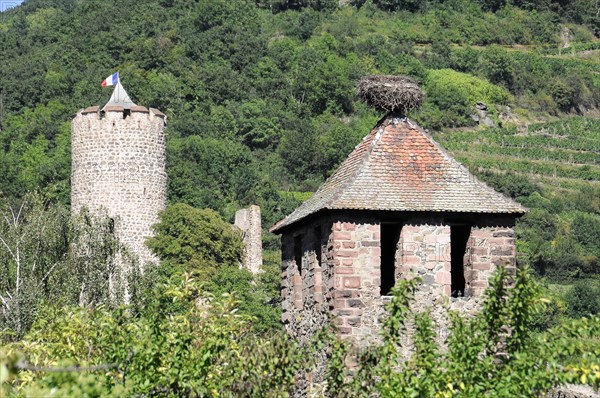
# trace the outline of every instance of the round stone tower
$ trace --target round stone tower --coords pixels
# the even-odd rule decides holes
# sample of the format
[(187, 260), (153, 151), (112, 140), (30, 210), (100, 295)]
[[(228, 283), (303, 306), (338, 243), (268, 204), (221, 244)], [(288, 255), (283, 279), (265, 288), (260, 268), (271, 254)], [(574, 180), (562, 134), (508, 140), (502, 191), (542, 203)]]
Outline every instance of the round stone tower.
[(167, 196), (166, 151), (166, 139), (164, 131), (166, 116), (158, 110), (137, 105), (132, 102), (120, 83), (117, 83), (111, 99), (102, 110), (95, 106), (79, 111), (72, 122), (72, 151), (71, 206), (72, 214), (76, 215), (84, 206), (93, 212), (104, 208), (114, 221), (114, 232), (121, 242), (138, 255), (142, 271), (145, 263), (156, 259), (145, 245), (145, 240), (152, 235), (151, 226), (158, 222), (158, 213), (165, 208)]

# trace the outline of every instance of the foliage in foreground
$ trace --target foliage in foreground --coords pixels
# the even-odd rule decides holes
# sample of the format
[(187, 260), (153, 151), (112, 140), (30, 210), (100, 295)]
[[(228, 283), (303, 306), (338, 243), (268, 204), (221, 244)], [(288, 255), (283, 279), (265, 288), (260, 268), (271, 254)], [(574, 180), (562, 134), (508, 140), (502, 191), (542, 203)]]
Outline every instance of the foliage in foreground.
[[(569, 382), (588, 383), (598, 388), (600, 384), (599, 345), (588, 347), (580, 339), (600, 334), (600, 319), (596, 317), (569, 322), (540, 334), (534, 332), (533, 323), (548, 301), (541, 297), (541, 289), (525, 268), (519, 271), (512, 289), (505, 288), (509, 278), (502, 268), (495, 274), (486, 293), (482, 311), (476, 317), (464, 319), (455, 314), (451, 316), (452, 323), (447, 340), (447, 351), (440, 350), (435, 342), (436, 327), (427, 313), (417, 314), (412, 319), (407, 311), (411, 293), (415, 288), (415, 281), (406, 281), (395, 289), (388, 319), (384, 322), (383, 345), (359, 354), (358, 376), (352, 379), (341, 377), (342, 370), (334, 368), (329, 372), (337, 375), (336, 396), (368, 397), (377, 392), (384, 396), (439, 397), (538, 397), (554, 386)], [(399, 347), (404, 327), (410, 319), (416, 327), (414, 338), (414, 354), (406, 362), (401, 356)]]
[(115, 308), (121, 302), (129, 281), (121, 278), (116, 267), (116, 257), (120, 256), (121, 262), (134, 268), (138, 266), (134, 257), (124, 249), (111, 231), (112, 225), (108, 216), (99, 214), (93, 215), (84, 209), (72, 219), (66, 208), (59, 204), (48, 204), (37, 194), (29, 194), (15, 205), (0, 201), (0, 330), (9, 331), (16, 338), (22, 337), (29, 329), (44, 302), (59, 302), (69, 305), (104, 305)]
[[(357, 354), (346, 343), (323, 335), (304, 348), (281, 334), (258, 338), (248, 328), (251, 319), (236, 312), (234, 299), (229, 294), (211, 299), (200, 292), (197, 281), (188, 277), (181, 284), (164, 287), (163, 294), (172, 301), (183, 303), (179, 312), (168, 312), (160, 305), (141, 315), (133, 315), (125, 309), (113, 312), (102, 309), (75, 309), (60, 315), (62, 309), (50, 308), (21, 342), (5, 347), (0, 368), (3, 393), (9, 396), (44, 396), (51, 393), (62, 396), (112, 396), (135, 395), (168, 396), (289, 396), (298, 380), (295, 375), (316, 370), (317, 364), (311, 361), (317, 349), (328, 352), (328, 365), (322, 380), (317, 376), (311, 388), (328, 397), (408, 396), (417, 397), (536, 397), (556, 385), (571, 381), (600, 387), (600, 347), (585, 347), (582, 338), (600, 335), (600, 318), (583, 318), (549, 330), (541, 335), (533, 333), (532, 322), (546, 302), (540, 296), (540, 289), (525, 270), (518, 273), (512, 289), (505, 288), (509, 278), (501, 269), (494, 277), (486, 294), (483, 309), (476, 317), (465, 319), (453, 314), (446, 351), (440, 350), (435, 340), (434, 324), (427, 313), (413, 315), (409, 308), (417, 281), (402, 281), (395, 289), (382, 334), (382, 345)], [(401, 357), (400, 343), (408, 320), (415, 321), (414, 352), (406, 361)], [(36, 367), (62, 368), (79, 365), (79, 372), (47, 372)], [(346, 365), (350, 356), (358, 363), (351, 377)]]

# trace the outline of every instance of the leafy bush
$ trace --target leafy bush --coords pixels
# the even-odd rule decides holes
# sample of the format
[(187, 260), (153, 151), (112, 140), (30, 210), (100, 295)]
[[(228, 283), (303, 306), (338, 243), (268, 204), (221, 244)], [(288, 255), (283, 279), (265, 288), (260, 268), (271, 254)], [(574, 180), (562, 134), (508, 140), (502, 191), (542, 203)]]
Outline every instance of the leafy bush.
[(581, 281), (577, 281), (566, 294), (566, 301), (568, 308), (569, 315), (574, 318), (587, 317), (600, 314), (600, 281), (596, 280), (583, 280)]
[(209, 209), (197, 209), (185, 204), (179, 203), (170, 206), (160, 214), (160, 222), (153, 227), (155, 236), (148, 239), (147, 246), (162, 260), (190, 272), (210, 273), (213, 268), (218, 266), (237, 267), (240, 263), (243, 250), (241, 235), (229, 224), (222, 220), (218, 213)]
[[(446, 351), (439, 349), (433, 323), (427, 312), (415, 314), (409, 308), (419, 280), (402, 281), (394, 289), (394, 295), (382, 323), (382, 344), (359, 352), (342, 340), (335, 339), (330, 332), (321, 334), (309, 344), (302, 346), (280, 333), (267, 337), (255, 337), (249, 327), (250, 318), (236, 312), (237, 301), (229, 293), (215, 298), (202, 293), (199, 281), (188, 276), (178, 283), (166, 285), (164, 291), (167, 301), (182, 302), (180, 312), (167, 312), (160, 304), (141, 316), (133, 315), (124, 309), (109, 311), (104, 308), (87, 308), (49, 307), (23, 340), (5, 347), (0, 362), (0, 387), (5, 396), (31, 396), (79, 394), (93, 396), (147, 395), (152, 396), (235, 396), (245, 397), (288, 396), (296, 389), (320, 389), (325, 397), (414, 396), (451, 396), (538, 397), (554, 386), (567, 382), (600, 385), (600, 347), (581, 341), (600, 334), (600, 319), (596, 317), (569, 322), (536, 335), (533, 326), (545, 302), (537, 285), (526, 270), (519, 271), (512, 288), (507, 289), (507, 273), (500, 269), (493, 277), (485, 294), (482, 312), (466, 319), (452, 313)], [(318, 351), (327, 353), (325, 380), (317, 376), (304, 385), (297, 385), (301, 374), (314, 371), (317, 365), (313, 359)], [(414, 326), (412, 355), (404, 357), (400, 348), (409, 323)], [(355, 364), (352, 371), (345, 366), (349, 361)]]
[(139, 266), (136, 261), (119, 243), (111, 231), (111, 220), (105, 215), (91, 215), (85, 209), (73, 219), (62, 205), (45, 203), (41, 196), (29, 193), (20, 204), (12, 206), (5, 202), (0, 205), (0, 263), (2, 267), (0, 274), (0, 329), (16, 337), (23, 336), (37, 318), (39, 309), (45, 302), (60, 302), (65, 304), (102, 305), (112, 307), (121, 302), (125, 291), (129, 288), (127, 279), (122, 281), (116, 266), (116, 256), (119, 255), (124, 266), (134, 269)]
[(425, 125), (436, 129), (453, 126), (464, 126), (474, 123), (470, 116), (473, 112), (477, 102), (485, 102), (493, 113), (494, 109), (493, 104), (503, 104), (508, 102), (511, 98), (510, 94), (503, 88), (492, 84), (483, 79), (467, 74), (448, 69), (430, 70), (425, 81), (424, 87), (427, 94), (426, 100), (421, 111), (417, 113), (417, 119)]

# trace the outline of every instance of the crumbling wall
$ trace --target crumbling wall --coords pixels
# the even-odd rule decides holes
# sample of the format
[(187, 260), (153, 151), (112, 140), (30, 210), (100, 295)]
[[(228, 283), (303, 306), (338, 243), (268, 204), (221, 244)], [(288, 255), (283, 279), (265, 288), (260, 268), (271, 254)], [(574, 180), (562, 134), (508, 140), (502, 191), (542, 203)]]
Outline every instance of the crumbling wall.
[[(330, 226), (326, 247), (321, 241), (322, 259), (321, 267), (315, 268), (313, 223), (283, 235), (283, 279), (284, 320), (287, 329), (295, 335), (304, 335), (315, 329), (315, 322), (305, 318), (315, 316), (315, 304), (327, 303), (331, 316), (340, 336), (354, 340), (358, 346), (366, 346), (380, 342), (379, 333), (385, 306), (391, 298), (381, 295), (381, 219), (355, 214), (328, 218), (325, 224)], [(455, 310), (468, 315), (476, 313), (480, 308), (483, 290), (488, 286), (488, 279), (499, 265), (515, 271), (515, 245), (513, 221), (482, 217), (462, 219), (462, 223), (472, 223), (463, 259), (465, 283), (465, 297), (452, 297), (451, 238), (451, 223), (442, 216), (431, 215), (417, 218), (408, 216), (396, 222), (402, 225), (395, 256), (395, 279), (420, 277), (422, 281), (416, 293), (412, 306), (415, 312), (429, 311), (438, 327), (438, 341), (442, 346), (448, 334), (448, 310)], [(302, 236), (302, 275), (298, 272), (294, 251), (299, 236)], [(411, 337), (414, 327), (409, 321), (404, 345), (407, 352), (411, 350)], [(323, 325), (327, 318), (322, 313), (327, 308), (320, 306), (317, 324)], [(321, 284), (312, 281), (317, 279)]]
[(262, 266), (262, 236), (261, 215), (259, 206), (254, 205), (244, 209), (238, 210), (235, 215), (235, 225), (241, 229), (244, 245), (243, 266), (254, 274), (257, 274), (260, 270)]
[[(282, 235), (282, 319), (285, 329), (293, 336), (297, 338), (302, 342), (306, 342), (326, 325), (328, 321), (328, 308), (332, 298), (330, 289), (331, 265), (327, 262), (331, 261), (327, 238), (331, 229), (330, 225), (316, 222)], [(299, 258), (300, 264), (295, 261), (299, 250), (300, 254)], [(301, 242), (300, 249), (294, 246)]]

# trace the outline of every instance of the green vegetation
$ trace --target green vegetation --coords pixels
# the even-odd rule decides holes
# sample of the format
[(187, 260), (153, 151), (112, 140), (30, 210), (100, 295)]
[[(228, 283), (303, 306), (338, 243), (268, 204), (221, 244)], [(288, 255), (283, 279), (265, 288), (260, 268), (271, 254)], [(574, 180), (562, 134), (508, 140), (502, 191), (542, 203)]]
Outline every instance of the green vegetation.
[(600, 121), (591, 118), (575, 117), (559, 121), (530, 125), (526, 128), (513, 127), (490, 129), (474, 132), (451, 132), (435, 135), (438, 141), (476, 174), (497, 189), (529, 207), (531, 211), (517, 224), (518, 250), (521, 262), (533, 265), (540, 274), (559, 280), (564, 280), (600, 274)]
[[(345, 343), (326, 332), (303, 346), (279, 333), (269, 337), (255, 337), (249, 328), (252, 319), (235, 311), (236, 300), (230, 295), (212, 298), (203, 292), (197, 280), (188, 276), (178, 283), (169, 283), (162, 286), (161, 299), (136, 316), (125, 309), (109, 311), (104, 308), (74, 308), (58, 311), (49, 306), (22, 341), (5, 346), (0, 364), (0, 386), (3, 396), (16, 397), (55, 395), (66, 396), (122, 396), (126, 395), (177, 396), (288, 396), (293, 390), (298, 372), (311, 372), (318, 366), (316, 351), (326, 349), (328, 359), (323, 380), (316, 379), (308, 387), (320, 392), (320, 396), (340, 396), (367, 397), (376, 394), (386, 397), (398, 395), (463, 397), (482, 396), (507, 397), (538, 397), (554, 385), (570, 382), (599, 386), (600, 382), (600, 346), (584, 344), (582, 340), (600, 333), (600, 319), (594, 318), (568, 322), (539, 334), (534, 332), (533, 322), (546, 306), (540, 288), (525, 269), (517, 275), (514, 288), (507, 290), (505, 286), (507, 275), (500, 271), (494, 277), (486, 294), (482, 313), (468, 320), (454, 315), (447, 341), (449, 350), (440, 353), (436, 340), (435, 325), (427, 313), (413, 315), (409, 308), (418, 280), (405, 281), (394, 288), (394, 296), (388, 307), (389, 317), (383, 321), (382, 345), (362, 352), (351, 352)], [(400, 350), (405, 326), (410, 320), (416, 327), (414, 354), (405, 362)], [(350, 378), (344, 361), (350, 358), (357, 363), (354, 376)], [(178, 308), (163, 305), (170, 302), (180, 303)]]
[[(327, 377), (317, 386), (325, 396), (387, 396), (392, 391), (409, 396), (536, 396), (557, 383), (576, 382), (598, 386), (600, 237), (600, 122), (592, 117), (600, 108), (599, 19), (595, 0), (550, 1), (458, 0), (356, 0), (341, 8), (336, 0), (141, 0), (123, 5), (121, 1), (26, 0), (24, 4), (0, 15), (0, 273), (0, 393), (4, 396), (287, 396), (295, 387), (295, 376), (316, 368), (314, 349), (328, 353)], [(515, 290), (504, 291), (502, 273), (493, 280), (483, 313), (469, 320), (454, 319), (446, 353), (435, 346), (433, 324), (426, 313), (414, 317), (408, 310), (414, 281), (396, 289), (380, 348), (355, 354), (328, 332), (304, 346), (287, 338), (279, 326), (279, 238), (265, 233), (265, 272), (255, 277), (239, 267), (240, 239), (228, 224), (239, 207), (260, 204), (265, 228), (291, 212), (316, 189), (382, 116), (366, 108), (354, 95), (354, 83), (361, 75), (382, 73), (413, 75), (428, 93), (423, 107), (410, 116), (432, 131), (439, 142), (483, 180), (532, 209), (517, 225), (519, 262), (551, 280), (573, 284), (557, 292), (556, 284), (543, 291), (524, 270), (517, 278)], [(168, 115), (169, 205), (148, 244), (161, 257), (161, 264), (126, 278), (113, 279), (116, 256), (138, 270), (136, 263), (112, 236), (110, 219), (83, 214), (76, 220), (69, 219), (70, 117), (82, 107), (102, 104), (110, 94), (98, 84), (117, 69), (136, 103), (159, 108)], [(416, 352), (397, 373), (400, 333), (408, 320), (417, 326)], [(476, 102), (485, 102), (498, 128), (476, 129), (472, 116)], [(346, 359), (358, 362), (354, 378), (347, 377)], [(126, 293), (131, 301), (127, 308), (117, 306)], [(509, 356), (498, 355), (503, 343)], [(565, 31), (571, 43), (564, 49)]]

